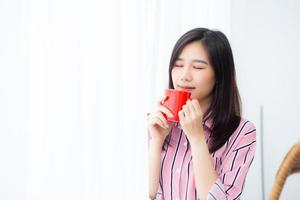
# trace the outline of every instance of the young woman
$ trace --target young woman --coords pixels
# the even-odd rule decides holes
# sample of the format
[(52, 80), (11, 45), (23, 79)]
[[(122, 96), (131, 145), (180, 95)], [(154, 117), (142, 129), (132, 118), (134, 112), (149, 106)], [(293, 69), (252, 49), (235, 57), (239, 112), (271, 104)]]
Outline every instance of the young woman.
[(168, 122), (163, 114), (171, 116), (171, 112), (158, 102), (156, 110), (148, 116), (149, 152), (149, 199), (170, 200), (181, 200), (202, 199), (223, 200), (240, 199), (246, 176), (254, 157), (256, 146), (256, 130), (254, 124), (241, 117), (241, 111), (240, 98), (236, 82), (234, 61), (230, 45), (226, 37), (222, 32), (201, 28), (196, 28), (185, 33), (175, 44), (171, 57), (169, 67), (169, 88), (174, 89), (191, 91), (193, 100), (188, 100), (179, 113), (180, 122), (176, 123)]

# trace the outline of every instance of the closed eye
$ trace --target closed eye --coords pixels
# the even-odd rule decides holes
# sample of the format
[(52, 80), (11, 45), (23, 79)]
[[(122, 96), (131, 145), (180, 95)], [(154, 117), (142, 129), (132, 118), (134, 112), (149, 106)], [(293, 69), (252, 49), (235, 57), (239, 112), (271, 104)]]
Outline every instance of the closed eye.
[(174, 67), (183, 67), (183, 65), (181, 65), (175, 64)]
[(204, 69), (204, 67), (197, 67), (195, 66), (192, 68), (197, 69)]

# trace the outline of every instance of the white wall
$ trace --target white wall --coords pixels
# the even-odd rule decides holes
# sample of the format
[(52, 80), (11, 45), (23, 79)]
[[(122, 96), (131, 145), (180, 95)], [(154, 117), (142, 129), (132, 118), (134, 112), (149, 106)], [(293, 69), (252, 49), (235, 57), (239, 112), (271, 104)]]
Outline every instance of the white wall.
[[(270, 194), (275, 175), (280, 164), (284, 156), (293, 144), (300, 140), (300, 129), (299, 125), (300, 113), (300, 100), (299, 79), (300, 69), (299, 63), (300, 41), (299, 37), (300, 33), (300, 2), (293, 0), (256, 0), (252, 1), (242, 0), (236, 0), (232, 2), (232, 43), (236, 64), (238, 76), (238, 80), (243, 102), (244, 113), (246, 117), (253, 119), (258, 129), (258, 148), (257, 155), (252, 168), (248, 177), (244, 195), (245, 199), (262, 199), (261, 190), (261, 165), (260, 158), (261, 150), (260, 146), (261, 142), (260, 138), (263, 130), (264, 168), (265, 190), (265, 197)], [(282, 194), (282, 199), (300, 199), (300, 194), (298, 190), (300, 182), (300, 175), (295, 175), (288, 179)], [(261, 131), (260, 116), (260, 106), (263, 106), (264, 117), (263, 118), (263, 129)]]

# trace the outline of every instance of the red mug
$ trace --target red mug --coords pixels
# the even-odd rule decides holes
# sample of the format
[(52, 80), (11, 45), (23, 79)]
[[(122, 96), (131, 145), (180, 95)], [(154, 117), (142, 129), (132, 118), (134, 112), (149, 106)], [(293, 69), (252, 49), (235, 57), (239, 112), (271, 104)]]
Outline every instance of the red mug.
[(190, 91), (180, 90), (170, 89), (166, 89), (165, 92), (165, 97), (160, 103), (168, 109), (170, 110), (173, 115), (173, 117), (168, 117), (165, 113), (164, 115), (168, 122), (169, 121), (174, 122), (178, 122), (179, 120), (178, 112), (182, 109), (183, 105), (185, 105), (187, 100), (191, 99), (191, 93)]

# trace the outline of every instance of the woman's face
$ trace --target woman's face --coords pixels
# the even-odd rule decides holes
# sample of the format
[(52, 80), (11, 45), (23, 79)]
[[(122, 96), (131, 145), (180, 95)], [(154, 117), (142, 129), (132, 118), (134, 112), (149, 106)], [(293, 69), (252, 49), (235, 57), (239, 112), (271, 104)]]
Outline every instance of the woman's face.
[(192, 92), (191, 98), (199, 100), (200, 104), (206, 104), (211, 102), (212, 94), (213, 89), (215, 84), (215, 74), (213, 68), (210, 63), (208, 57), (207, 53), (205, 49), (200, 41), (195, 41), (188, 44), (184, 48), (176, 60), (172, 69), (172, 78), (173, 84), (175, 89), (180, 90), (188, 90)]

